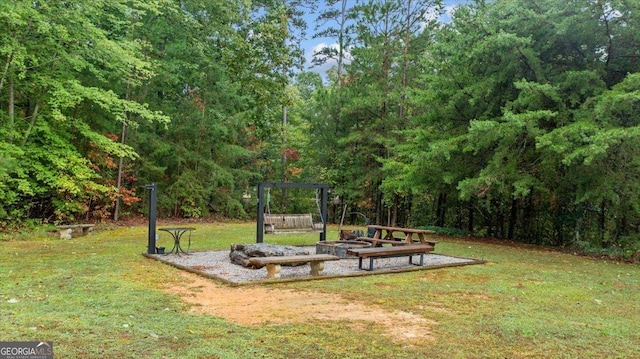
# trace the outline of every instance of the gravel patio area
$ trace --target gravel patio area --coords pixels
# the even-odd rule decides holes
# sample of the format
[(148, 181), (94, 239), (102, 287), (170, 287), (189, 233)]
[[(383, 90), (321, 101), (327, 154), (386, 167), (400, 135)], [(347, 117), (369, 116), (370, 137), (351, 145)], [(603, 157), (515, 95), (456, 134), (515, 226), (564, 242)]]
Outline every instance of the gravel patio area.
[[(323, 276), (310, 276), (310, 268), (309, 264), (293, 267), (283, 266), (281, 270), (281, 278), (268, 280), (266, 268), (254, 269), (249, 269), (233, 263), (229, 259), (229, 250), (191, 252), (187, 255), (182, 254), (178, 255), (174, 254), (163, 255), (159, 254), (143, 254), (147, 257), (155, 259), (184, 270), (196, 273), (206, 277), (217, 279), (230, 284), (244, 284), (264, 282), (280, 282), (371, 275), (433, 269), (438, 268), (476, 264), (481, 264), (485, 261), (468, 258), (455, 257), (442, 254), (433, 253), (424, 255), (424, 266), (416, 266), (408, 263), (408, 257), (379, 258), (374, 260), (374, 271), (358, 270), (358, 258), (344, 258), (337, 261), (328, 261), (324, 263)], [(315, 247), (305, 247), (312, 254), (316, 253)], [(419, 259), (414, 258), (414, 263)]]

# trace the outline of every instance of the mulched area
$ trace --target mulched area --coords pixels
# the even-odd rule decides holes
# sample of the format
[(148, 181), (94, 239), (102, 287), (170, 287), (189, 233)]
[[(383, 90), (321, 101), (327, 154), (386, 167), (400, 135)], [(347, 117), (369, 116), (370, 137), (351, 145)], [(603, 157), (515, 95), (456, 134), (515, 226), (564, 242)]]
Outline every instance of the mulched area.
[[(408, 257), (379, 258), (374, 260), (374, 271), (367, 271), (358, 269), (358, 258), (344, 258), (337, 261), (328, 261), (324, 263), (323, 276), (310, 276), (310, 268), (309, 264), (293, 267), (283, 266), (281, 272), (281, 279), (268, 279), (266, 268), (254, 269), (249, 269), (233, 263), (229, 260), (229, 250), (220, 250), (218, 251), (201, 251), (178, 255), (174, 254), (163, 255), (159, 254), (144, 255), (184, 270), (199, 274), (203, 276), (220, 280), (226, 283), (237, 285), (243, 284), (269, 282), (280, 282), (360, 276), (413, 271), (485, 263), (481, 260), (457, 257), (434, 253), (426, 254), (424, 258), (424, 266), (417, 266), (409, 264)], [(311, 254), (315, 254), (315, 247), (306, 247)], [(414, 257), (414, 263), (419, 260)]]

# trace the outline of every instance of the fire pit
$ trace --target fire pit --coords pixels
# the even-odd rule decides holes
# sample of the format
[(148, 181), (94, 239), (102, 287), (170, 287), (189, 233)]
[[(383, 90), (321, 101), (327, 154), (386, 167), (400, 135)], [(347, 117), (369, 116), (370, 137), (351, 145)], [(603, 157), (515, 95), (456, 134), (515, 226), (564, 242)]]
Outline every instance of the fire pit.
[(361, 248), (366, 248), (371, 247), (371, 243), (359, 241), (347, 241), (342, 240), (338, 241), (323, 241), (317, 242), (316, 247), (316, 254), (328, 254), (337, 256), (341, 258), (355, 258), (355, 256), (348, 255), (347, 252), (348, 249)]

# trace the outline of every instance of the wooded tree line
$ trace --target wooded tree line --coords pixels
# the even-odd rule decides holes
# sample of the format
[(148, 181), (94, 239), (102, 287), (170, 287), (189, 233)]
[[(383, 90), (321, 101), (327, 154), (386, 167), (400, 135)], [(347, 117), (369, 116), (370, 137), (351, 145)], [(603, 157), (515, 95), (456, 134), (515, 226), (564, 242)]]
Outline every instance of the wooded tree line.
[[(640, 64), (640, 0), (591, 1), (515, 0), (478, 1), (458, 8), (450, 22), (437, 21), (444, 4), (425, 0), (327, 0), (318, 15), (316, 33), (306, 34), (303, 14), (316, 10), (314, 0), (232, 1), (82, 1), (13, 1), (0, 3), (0, 222), (4, 228), (30, 220), (52, 222), (116, 217), (145, 211), (145, 183), (158, 184), (161, 216), (198, 217), (212, 214), (249, 219), (256, 211), (240, 199), (260, 181), (329, 182), (349, 212), (364, 213), (372, 222), (414, 226), (439, 226), (468, 233), (535, 243), (632, 252), (640, 248), (639, 168)], [(313, 193), (272, 194), (273, 211), (314, 211)], [(331, 46), (319, 50), (311, 63), (303, 64), (299, 41), (313, 35)], [(335, 64), (323, 80), (308, 67)]]

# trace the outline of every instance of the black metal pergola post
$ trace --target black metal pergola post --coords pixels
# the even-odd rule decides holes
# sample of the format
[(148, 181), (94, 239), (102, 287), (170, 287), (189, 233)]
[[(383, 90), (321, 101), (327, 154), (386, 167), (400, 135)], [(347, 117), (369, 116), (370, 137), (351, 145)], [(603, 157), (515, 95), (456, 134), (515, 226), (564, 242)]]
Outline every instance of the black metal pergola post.
[(157, 200), (157, 188), (155, 183), (151, 183), (153, 184), (143, 186), (144, 188), (150, 190), (149, 198), (148, 231), (148, 247), (147, 254), (156, 254), (156, 222)]
[(319, 241), (326, 241), (327, 206), (328, 191), (329, 187), (327, 184), (311, 183), (296, 183), (274, 182), (261, 182), (258, 184), (257, 219), (257, 243), (263, 243), (264, 237), (264, 211), (265, 207), (264, 194), (264, 188), (290, 188), (313, 189), (320, 190), (321, 200), (321, 214), (323, 225), (322, 231), (319, 235)]

